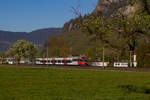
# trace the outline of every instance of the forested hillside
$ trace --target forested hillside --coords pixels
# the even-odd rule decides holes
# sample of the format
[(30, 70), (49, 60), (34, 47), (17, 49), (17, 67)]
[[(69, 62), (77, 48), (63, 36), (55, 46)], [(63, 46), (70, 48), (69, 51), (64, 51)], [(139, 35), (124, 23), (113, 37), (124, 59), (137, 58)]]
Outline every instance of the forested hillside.
[[(129, 60), (134, 58), (129, 58), (130, 55), (132, 55), (136, 54), (138, 58), (139, 64), (139, 66), (143, 66), (145, 67), (150, 65), (150, 30), (150, 4), (149, 0), (99, 0), (97, 5), (93, 13), (85, 15), (86, 16), (79, 16), (78, 18), (74, 19), (71, 20), (64, 25), (62, 33), (52, 37), (48, 39), (45, 46), (50, 48), (48, 49), (49, 53), (49, 56), (57, 56), (80, 55), (84, 55), (88, 57), (92, 60), (96, 59), (97, 58), (102, 59), (102, 50), (105, 49), (105, 60), (114, 61), (116, 61)], [(145, 48), (146, 49), (141, 49), (141, 48)]]

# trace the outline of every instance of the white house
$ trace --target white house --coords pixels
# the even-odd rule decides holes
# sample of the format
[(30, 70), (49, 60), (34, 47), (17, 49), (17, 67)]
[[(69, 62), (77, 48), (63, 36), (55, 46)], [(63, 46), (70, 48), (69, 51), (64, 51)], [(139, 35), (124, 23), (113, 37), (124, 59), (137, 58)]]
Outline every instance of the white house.
[(94, 62), (93, 63), (92, 61), (91, 66), (95, 66), (106, 67), (108, 66), (109, 62), (97, 61)]
[(128, 67), (129, 65), (129, 63), (127, 62), (114, 62), (114, 67)]

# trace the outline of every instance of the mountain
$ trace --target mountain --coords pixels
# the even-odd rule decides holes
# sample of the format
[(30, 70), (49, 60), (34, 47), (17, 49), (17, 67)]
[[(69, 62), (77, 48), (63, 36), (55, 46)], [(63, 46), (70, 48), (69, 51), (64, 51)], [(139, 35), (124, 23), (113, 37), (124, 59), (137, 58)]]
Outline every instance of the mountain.
[(44, 44), (47, 39), (53, 35), (57, 34), (61, 32), (61, 28), (45, 28), (47, 29), (42, 29), (33, 31), (29, 33), (28, 32), (28, 36), (26, 36), (26, 40), (31, 41), (36, 44)]
[(37, 45), (43, 45), (48, 38), (48, 37), (52, 37), (50, 36), (57, 34), (61, 32), (61, 28), (47, 28), (45, 29), (41, 29), (30, 32), (13, 32), (0, 30), (0, 50), (7, 50), (12, 44), (18, 40), (24, 39), (25, 40), (30, 41)]
[[(65, 46), (69, 48), (74, 51), (73, 52), (73, 53), (78, 54), (84, 54), (85, 50), (88, 48), (93, 48), (95, 47), (95, 43), (94, 40), (91, 40), (91, 37), (86, 36), (86, 34), (80, 31), (80, 22), (82, 22), (89, 19), (87, 15), (84, 16), (82, 16), (72, 19), (64, 24), (63, 28), (62, 29), (62, 33), (49, 38), (47, 42), (52, 45), (48, 47), (51, 48), (51, 50), (52, 53), (50, 55), (56, 52), (53, 52), (52, 51), (53, 47), (54, 49), (57, 48), (61, 47), (59, 45), (59, 43), (56, 48), (56, 40), (60, 38), (61, 36), (61, 41), (66, 43), (63, 43), (68, 46)], [(93, 15), (97, 17), (102, 16), (106, 16), (104, 17), (108, 18), (112, 16), (116, 16), (117, 17), (120, 13), (121, 12), (126, 16), (132, 16), (135, 12), (136, 10), (142, 8), (140, 7), (145, 8), (144, 11), (146, 10), (148, 14), (150, 10), (150, 3), (147, 2), (150, 0), (136, 0), (136, 3), (132, 1), (135, 1), (133, 0), (98, 0), (97, 4), (93, 12), (90, 14), (88, 15)], [(122, 45), (121, 42), (119, 44), (114, 41), (119, 36), (118, 34), (114, 34), (114, 35), (112, 38), (112, 43), (115, 44)], [(102, 45), (98, 47), (102, 47), (103, 44), (100, 40), (99, 45)], [(117, 55), (118, 51), (112, 50), (112, 52), (117, 53), (114, 55)], [(108, 49), (109, 53), (111, 49), (114, 49), (112, 48)], [(144, 40), (145, 38), (140, 37)], [(53, 50), (54, 51), (56, 51), (57, 50)]]

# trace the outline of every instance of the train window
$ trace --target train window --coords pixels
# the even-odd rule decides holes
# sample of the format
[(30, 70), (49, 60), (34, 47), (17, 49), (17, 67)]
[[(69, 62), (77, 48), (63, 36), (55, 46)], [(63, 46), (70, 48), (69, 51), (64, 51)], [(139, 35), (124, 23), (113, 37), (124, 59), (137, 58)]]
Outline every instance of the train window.
[(67, 61), (66, 60), (62, 60), (62, 63), (66, 63)]
[(59, 63), (61, 63), (61, 60), (56, 61)]
[(86, 59), (86, 57), (82, 57), (80, 58)]
[(73, 61), (84, 61), (81, 59), (73, 59)]
[(84, 61), (82, 59), (78, 59), (78, 61)]
[(83, 60), (87, 62), (89, 60), (85, 59)]
[(68, 63), (69, 63), (73, 62), (70, 60), (65, 61)]
[(83, 57), (81, 58), (85, 61), (87, 61), (89, 60), (85, 57)]
[(36, 60), (38, 62), (41, 60)]
[(78, 59), (73, 59), (73, 61), (78, 61)]
[(114, 65), (118, 66), (121, 64), (117, 63)]
[(48, 62), (45, 60), (40, 61), (43, 63), (44, 63)]
[(51, 62), (48, 60), (43, 60), (41, 61), (46, 63), (47, 62)]
[(56, 60), (52, 60), (51, 63), (56, 63)]

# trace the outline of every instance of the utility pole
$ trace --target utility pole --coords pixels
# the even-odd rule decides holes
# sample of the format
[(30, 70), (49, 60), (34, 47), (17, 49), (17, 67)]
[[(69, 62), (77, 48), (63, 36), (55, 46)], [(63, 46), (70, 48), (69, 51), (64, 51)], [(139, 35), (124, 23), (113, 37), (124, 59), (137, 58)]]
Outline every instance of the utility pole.
[(130, 67), (132, 67), (132, 51), (130, 51)]
[(104, 46), (103, 48), (103, 67), (105, 68), (104, 64), (105, 58), (104, 59), (105, 55)]
[(48, 43), (47, 46), (47, 51), (46, 49), (47, 53), (47, 66), (48, 64)]
[(96, 60), (98, 58), (98, 54), (97, 47), (98, 46), (97, 43), (97, 35), (96, 37), (95, 44), (96, 42), (95, 46), (96, 56)]

